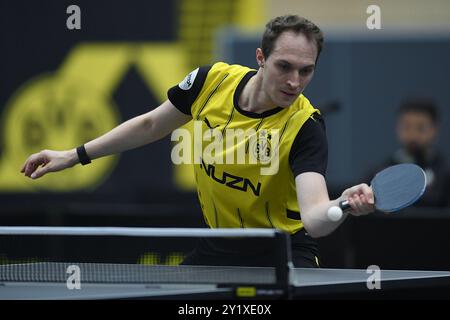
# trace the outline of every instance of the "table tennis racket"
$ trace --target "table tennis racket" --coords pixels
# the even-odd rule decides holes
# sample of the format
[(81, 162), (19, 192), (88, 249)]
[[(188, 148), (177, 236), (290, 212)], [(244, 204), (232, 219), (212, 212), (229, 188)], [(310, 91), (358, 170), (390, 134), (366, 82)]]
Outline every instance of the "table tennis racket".
[[(424, 171), (418, 166), (414, 164), (398, 164), (387, 168), (377, 173), (372, 180), (370, 185), (373, 191), (375, 202), (375, 206), (377, 210), (385, 212), (396, 212), (415, 203), (424, 193), (426, 186), (426, 176)], [(328, 216), (330, 220), (337, 221), (342, 217), (342, 212), (351, 208), (347, 200), (340, 202), (339, 207), (331, 207), (328, 212)]]

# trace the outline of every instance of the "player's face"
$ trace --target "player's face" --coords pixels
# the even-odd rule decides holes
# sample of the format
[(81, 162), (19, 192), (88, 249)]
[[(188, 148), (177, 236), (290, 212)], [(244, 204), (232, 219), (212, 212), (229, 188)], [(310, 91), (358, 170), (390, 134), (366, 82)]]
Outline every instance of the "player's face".
[(291, 31), (286, 31), (279, 36), (275, 43), (274, 49), (269, 56), (264, 62), (263, 75), (263, 88), (269, 98), (274, 105), (282, 107), (287, 107), (292, 104), (303, 91), (312, 79), (314, 73), (317, 54), (317, 49), (314, 40), (309, 40), (302, 34), (297, 34)]
[(408, 149), (409, 151), (414, 152), (417, 148), (422, 149), (426, 149), (432, 143), (435, 138), (436, 132), (436, 128), (429, 116), (423, 113), (417, 112), (407, 112), (400, 116), (397, 126), (397, 133), (400, 141), (402, 145)]

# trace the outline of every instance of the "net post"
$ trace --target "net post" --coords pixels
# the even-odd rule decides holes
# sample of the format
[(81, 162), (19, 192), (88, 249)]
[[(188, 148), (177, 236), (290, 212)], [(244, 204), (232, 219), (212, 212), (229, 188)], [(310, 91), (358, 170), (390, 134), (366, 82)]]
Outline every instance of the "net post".
[(277, 243), (277, 247), (279, 248), (277, 256), (276, 273), (276, 282), (281, 285), (287, 299), (292, 299), (292, 289), (290, 279), (293, 267), (292, 257), (291, 250), (291, 243), (290, 234), (277, 230), (275, 234), (275, 240)]

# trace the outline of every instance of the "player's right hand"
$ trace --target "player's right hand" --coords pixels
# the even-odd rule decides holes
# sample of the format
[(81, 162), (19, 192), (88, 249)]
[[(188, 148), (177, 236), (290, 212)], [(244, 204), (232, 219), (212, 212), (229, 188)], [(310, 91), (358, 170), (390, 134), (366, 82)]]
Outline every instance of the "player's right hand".
[(28, 157), (23, 166), (21, 170), (24, 175), (33, 179), (36, 179), (41, 177), (47, 173), (52, 172), (60, 171), (65, 169), (71, 167), (77, 163), (77, 156), (75, 150), (65, 151), (60, 151), (44, 150), (32, 155)]
[(364, 183), (352, 187), (345, 190), (342, 194), (341, 199), (347, 200), (351, 208), (350, 214), (357, 216), (369, 214), (375, 210), (373, 190), (366, 184)]

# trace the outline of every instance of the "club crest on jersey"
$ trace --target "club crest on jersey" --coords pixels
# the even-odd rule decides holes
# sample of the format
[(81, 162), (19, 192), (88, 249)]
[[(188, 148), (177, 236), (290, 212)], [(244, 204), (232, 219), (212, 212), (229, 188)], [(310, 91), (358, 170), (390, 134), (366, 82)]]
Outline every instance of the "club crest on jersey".
[(183, 90), (189, 90), (192, 86), (198, 73), (199, 69), (200, 68), (197, 68), (186, 76), (182, 82), (180, 82), (178, 86)]
[(272, 156), (272, 137), (271, 133), (267, 130), (264, 129), (259, 132), (258, 138), (253, 141), (251, 150), (253, 151), (253, 155), (256, 160), (262, 162), (262, 163), (266, 163), (270, 161)]

